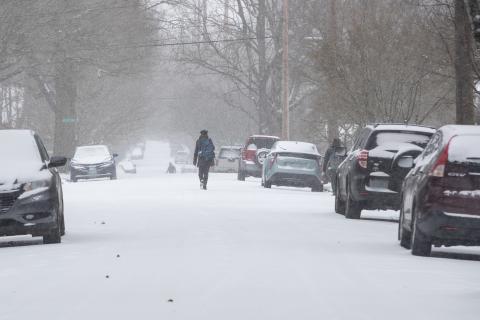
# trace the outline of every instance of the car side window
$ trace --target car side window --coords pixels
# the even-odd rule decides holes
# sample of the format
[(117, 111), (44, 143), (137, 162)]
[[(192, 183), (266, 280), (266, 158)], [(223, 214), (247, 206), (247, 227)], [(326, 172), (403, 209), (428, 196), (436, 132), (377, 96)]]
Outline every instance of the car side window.
[(44, 161), (49, 161), (49, 159), (50, 159), (47, 151), (44, 145), (39, 136), (35, 135), (35, 140), (41, 156), (43, 162)]
[(432, 138), (428, 144), (427, 145), (423, 153), (423, 157), (421, 158), (425, 158), (429, 156), (435, 152), (439, 147), (441, 143), (442, 137), (441, 133), (439, 132), (437, 132)]
[(370, 132), (371, 131), (365, 128), (365, 129), (362, 130), (355, 143), (352, 149), (352, 151), (355, 150), (362, 148), (362, 147), (365, 143), (369, 135)]

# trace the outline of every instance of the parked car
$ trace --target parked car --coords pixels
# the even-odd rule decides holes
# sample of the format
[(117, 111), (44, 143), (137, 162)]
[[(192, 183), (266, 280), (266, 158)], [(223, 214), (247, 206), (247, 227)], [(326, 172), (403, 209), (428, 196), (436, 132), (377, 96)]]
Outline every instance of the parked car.
[(319, 192), (323, 191), (323, 185), (321, 179), (322, 172), (321, 167), (321, 157), (315, 145), (310, 143), (293, 141), (278, 141), (273, 146), (270, 152), (263, 163), (262, 185), (266, 188), (271, 188), (272, 185), (282, 186), (305, 187), (310, 187), (313, 192)]
[(77, 147), (74, 156), (71, 161), (70, 166), (70, 181), (75, 182), (79, 179), (84, 179), (103, 178), (107, 177), (113, 180), (117, 178), (116, 171), (115, 157), (119, 155), (110, 153), (108, 147), (104, 145), (91, 145), (89, 146), (81, 146)]
[(257, 177), (261, 177), (262, 173), (262, 166), (265, 159), (270, 150), (274, 143), (280, 140), (280, 138), (275, 136), (253, 135), (247, 139), (247, 141), (242, 149), (241, 154), (241, 159), (239, 160), (238, 173), (238, 180), (244, 181), (246, 177), (251, 176)]
[(63, 157), (49, 157), (43, 142), (37, 134), (28, 130), (0, 130), (0, 236), (24, 235), (43, 236), (43, 243), (61, 243), (61, 236), (65, 234), (64, 207), (61, 180), (56, 168), (66, 164), (67, 159)]
[(180, 150), (175, 153), (175, 157), (174, 160), (175, 164), (189, 164), (192, 160), (188, 151), (182, 150)]
[(338, 167), (336, 175), (335, 212), (345, 214), (345, 218), (356, 219), (360, 218), (362, 209), (378, 209), (385, 210), (390, 209), (399, 210), (401, 200), (401, 191), (403, 180), (411, 168), (402, 165), (405, 159), (415, 159), (423, 150), (436, 130), (428, 127), (399, 124), (377, 124), (367, 126), (361, 130), (345, 160)]
[(412, 254), (423, 256), (430, 255), (432, 245), (438, 246), (469, 245), (480, 245), (480, 150), (478, 146), (480, 139), (480, 126), (447, 125), (439, 129), (423, 152), (417, 159), (415, 165), (406, 177), (403, 185), (402, 202), (398, 235), (401, 246), (412, 250)]
[(120, 162), (119, 163), (119, 167), (126, 173), (132, 174), (136, 174), (137, 170), (136, 169), (136, 164), (132, 161), (130, 159), (126, 159)]
[(216, 159), (216, 163), (213, 168), (215, 172), (229, 172), (236, 173), (238, 169), (239, 165), (239, 161), (241, 156), (241, 146), (221, 146), (220, 150)]
[(143, 145), (138, 145), (132, 149), (131, 154), (131, 160), (142, 160), (144, 157), (144, 147), (141, 146)]

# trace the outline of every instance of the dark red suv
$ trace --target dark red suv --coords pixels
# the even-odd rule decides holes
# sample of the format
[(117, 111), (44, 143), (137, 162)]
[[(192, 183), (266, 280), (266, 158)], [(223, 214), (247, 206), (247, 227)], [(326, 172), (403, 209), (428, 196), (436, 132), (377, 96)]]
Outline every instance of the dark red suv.
[(447, 125), (438, 130), (423, 152), (417, 159), (415, 165), (404, 180), (398, 237), (402, 246), (408, 249), (412, 249), (412, 255), (430, 256), (432, 245), (438, 246), (469, 245), (480, 245), (480, 150), (478, 146), (480, 142), (480, 126)]
[(246, 177), (251, 176), (257, 177), (261, 177), (262, 169), (263, 162), (272, 147), (274, 143), (280, 140), (280, 138), (276, 136), (257, 135), (253, 135), (248, 138), (245, 145), (242, 149), (241, 156), (239, 163), (238, 176), (238, 180), (244, 181)]

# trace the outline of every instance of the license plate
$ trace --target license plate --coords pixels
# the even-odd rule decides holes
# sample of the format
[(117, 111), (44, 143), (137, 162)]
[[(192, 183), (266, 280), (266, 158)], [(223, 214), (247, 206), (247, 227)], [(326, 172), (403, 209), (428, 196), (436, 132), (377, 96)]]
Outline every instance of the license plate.
[(371, 179), (369, 185), (371, 188), (375, 188), (388, 189), (389, 183), (388, 179)]

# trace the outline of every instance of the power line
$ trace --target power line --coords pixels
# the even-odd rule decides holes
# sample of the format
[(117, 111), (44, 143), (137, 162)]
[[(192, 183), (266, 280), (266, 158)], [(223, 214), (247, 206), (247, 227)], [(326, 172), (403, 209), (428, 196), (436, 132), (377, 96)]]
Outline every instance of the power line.
[[(130, 49), (139, 48), (158, 47), (181, 46), (203, 44), (220, 43), (239, 42), (255, 40), (264, 39), (273, 39), (273, 36), (267, 36), (263, 38), (253, 37), (230, 39), (204, 40), (202, 41), (175, 42), (167, 43), (156, 43), (144, 44), (130, 45), (132, 46), (117, 44), (119, 45), (115, 45), (104, 46), (102, 48)], [(92, 48), (87, 48), (74, 48), (74, 50), (85, 51), (90, 51), (101, 50), (102, 47)]]

